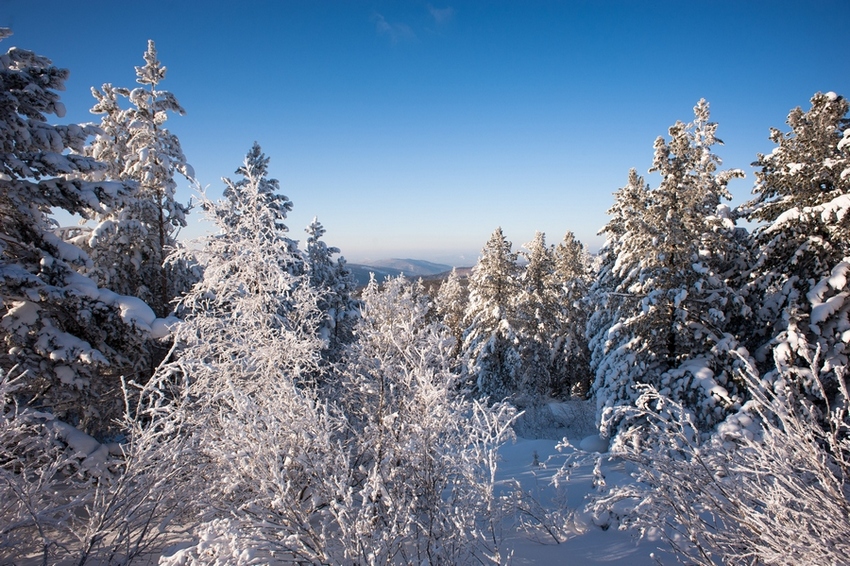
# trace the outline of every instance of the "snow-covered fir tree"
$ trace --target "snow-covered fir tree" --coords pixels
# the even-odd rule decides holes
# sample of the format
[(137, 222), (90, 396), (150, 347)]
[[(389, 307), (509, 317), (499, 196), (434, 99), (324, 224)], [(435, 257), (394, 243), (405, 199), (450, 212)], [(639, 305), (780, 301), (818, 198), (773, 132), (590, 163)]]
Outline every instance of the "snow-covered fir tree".
[[(176, 201), (177, 173), (191, 181), (195, 173), (186, 161), (177, 136), (164, 127), (169, 113), (186, 114), (172, 93), (159, 89), (167, 71), (157, 58), (154, 42), (150, 40), (144, 56), (145, 64), (136, 68), (137, 81), (141, 86), (131, 89), (104, 84), (101, 91), (91, 89), (97, 101), (91, 111), (101, 116), (101, 132), (86, 150), (86, 154), (109, 164), (107, 168), (90, 174), (91, 179), (112, 179), (124, 181), (133, 189), (108, 211), (97, 215), (98, 226), (74, 237), (74, 241), (88, 252), (95, 266), (88, 272), (98, 283), (113, 288), (118, 292), (139, 297), (148, 303), (160, 317), (171, 312), (173, 299), (186, 291), (197, 275), (195, 263), (173, 262), (166, 264), (165, 259), (177, 245), (176, 236), (178, 230), (186, 225), (187, 206)], [(121, 103), (126, 99), (130, 108), (123, 109)]]
[(340, 256), (334, 261), (333, 256), (340, 253), (339, 248), (328, 246), (322, 239), (326, 231), (319, 220), (315, 218), (305, 230), (308, 235), (306, 242), (305, 259), (310, 284), (317, 292), (319, 296), (318, 308), (322, 314), (322, 322), (319, 328), (319, 334), (325, 344), (324, 353), (330, 360), (334, 360), (340, 355), (342, 347), (353, 340), (353, 328), (359, 316), (359, 302), (353, 297), (356, 287), (356, 281), (344, 258)]
[[(139, 369), (123, 354), (142, 347), (154, 321), (154, 313), (140, 300), (97, 287), (94, 281), (77, 272), (91, 267), (91, 260), (81, 249), (59, 239), (51, 209), (61, 209), (86, 219), (106, 214), (125, 196), (123, 183), (82, 181), (80, 177), (101, 171), (106, 167), (82, 152), (87, 137), (98, 131), (93, 127), (73, 125), (57, 126), (47, 124), (48, 115), (64, 116), (64, 108), (56, 91), (63, 90), (68, 71), (54, 67), (46, 57), (14, 47), (0, 57), (0, 86), (4, 102), (0, 108), (0, 151), (3, 157), (0, 178), (0, 336), (4, 346), (0, 366), (7, 370), (14, 366), (28, 373), (17, 394), (23, 403), (36, 406), (91, 432), (104, 432), (123, 409), (118, 378), (121, 373), (131, 378)], [(11, 32), (4, 29), (1, 37), (8, 37)]]
[(730, 179), (743, 175), (739, 170), (717, 171), (721, 160), (710, 150), (717, 143), (716, 124), (709, 122), (709, 105), (702, 99), (694, 109), (695, 121), (689, 124), (678, 122), (669, 129), (669, 141), (660, 136), (655, 143), (655, 156), (651, 170), (661, 175), (660, 186), (641, 194), (637, 189), (641, 183), (633, 174), (623, 195), (645, 195), (644, 203), (621, 208), (641, 210), (641, 218), (623, 225), (617, 216), (610, 235), (621, 239), (613, 266), (605, 265), (599, 276), (614, 279), (606, 293), (623, 296), (614, 304), (609, 300), (612, 324), (607, 329), (596, 327), (595, 346), (603, 351), (594, 360), (596, 376), (593, 387), (598, 407), (598, 415), (604, 431), (611, 424), (614, 406), (632, 403), (637, 397), (636, 383), (649, 383), (693, 412), (699, 425), (709, 428), (737, 407), (742, 398), (733, 368), (739, 359), (728, 354), (740, 348), (726, 327), (730, 314), (744, 308), (738, 293), (728, 282), (743, 251), (728, 207), (720, 201), (731, 198), (726, 187)]
[[(292, 323), (296, 308), (303, 303), (301, 294), (316, 296), (308, 284), (304, 259), (296, 241), (288, 237), (285, 222), (286, 214), (292, 207), (291, 201), (280, 193), (278, 180), (268, 178), (268, 160), (256, 142), (237, 171), (243, 177), (236, 182), (225, 177), (224, 198), (217, 202), (203, 202), (203, 208), (216, 222), (222, 231), (206, 239), (203, 254), (206, 258), (203, 278), (180, 304), (180, 312), (214, 317), (218, 314), (229, 317), (233, 309), (242, 301), (258, 300), (264, 305), (262, 309), (257, 306), (252, 307), (276, 320), (280, 327), (296, 330)], [(307, 318), (318, 318), (316, 313)], [(315, 304), (307, 310), (316, 310)]]
[(464, 317), (468, 302), (468, 291), (462, 283), (456, 269), (454, 267), (449, 275), (441, 284), (434, 301), (434, 306), (437, 318), (447, 327), (456, 341), (453, 353), (455, 357), (459, 357), (463, 341), (464, 323)]
[[(265, 156), (259, 144), (255, 141), (242, 164), (235, 172), (243, 178), (236, 181), (225, 180), (224, 200), (211, 210), (226, 228), (225, 231), (231, 239), (252, 236), (244, 231), (254, 229), (240, 220), (246, 215), (254, 216), (258, 215), (273, 223), (271, 229), (262, 233), (266, 236), (275, 239), (284, 244), (292, 257), (290, 271), (294, 274), (302, 274), (305, 268), (296, 241), (284, 235), (289, 231), (284, 221), (294, 205), (288, 197), (280, 193), (279, 180), (268, 177), (268, 168), (269, 158)], [(258, 183), (256, 188), (258, 196), (252, 201), (246, 198), (245, 189), (255, 181)]]
[(644, 214), (649, 202), (649, 187), (635, 169), (630, 169), (628, 183), (614, 193), (614, 203), (607, 213), (611, 219), (599, 233), (605, 235), (605, 241), (598, 254), (599, 267), (589, 289), (586, 304), (590, 311), (586, 329), (586, 336), (591, 355), (591, 368), (597, 368), (607, 355), (611, 344), (608, 339), (609, 331), (620, 316), (620, 309), (633, 309), (636, 301), (626, 293), (620, 292), (633, 266), (633, 258), (642, 251), (634, 245), (638, 241), (631, 238), (631, 233), (643, 233)]
[(204, 485), (195, 493), (194, 512), (204, 532), (233, 529), (232, 548), (254, 548), (283, 552), (309, 562), (328, 562), (320, 529), (311, 527), (312, 519), (323, 525), (330, 499), (322, 490), (334, 485), (336, 470), (346, 468), (344, 451), (332, 444), (334, 430), (342, 425), (320, 400), (312, 383), (319, 367), (322, 344), (316, 332), (320, 321), (316, 295), (303, 272), (303, 259), (295, 254), (282, 224), (287, 207), (274, 206), (264, 165), (266, 160), (252, 150), (240, 169), (244, 178), (238, 183), (225, 179), (227, 199), (203, 203), (209, 217), (219, 224), (220, 233), (206, 237), (204, 253), (207, 259), (203, 277), (179, 303), (183, 321), (176, 327), (173, 360), (162, 366), (143, 393), (143, 407), (153, 416), (152, 427), (162, 420), (179, 423), (180, 435), (190, 441), (184, 452), (185, 465), (204, 471)]
[(573, 233), (568, 231), (553, 251), (554, 267), (552, 292), (556, 311), (556, 326), (552, 336), (553, 341), (550, 360), (550, 390), (557, 396), (576, 395), (583, 396), (589, 391), (592, 378), (589, 362), (590, 354), (585, 334), (588, 316), (584, 302), (587, 296), (591, 272), (589, 254), (581, 242), (576, 239)]
[(790, 112), (787, 121), (790, 131), (771, 130), (769, 139), (777, 145), (771, 153), (758, 156), (754, 199), (742, 207), (750, 220), (760, 222), (753, 235), (755, 261), (750, 271), (747, 291), (753, 314), (748, 336), (763, 371), (772, 371), (774, 352), (783, 367), (801, 367), (799, 379), (808, 394), (817, 398), (822, 395), (819, 385), (813, 382), (807, 368), (816, 351), (826, 366), (822, 373), (828, 397), (838, 394), (839, 382), (833, 368), (847, 367), (847, 334), (850, 329), (850, 289), (847, 282), (850, 271), (850, 123), (847, 99), (832, 93), (818, 93), (812, 97), (810, 110), (804, 111), (798, 107)]
[(497, 228), (486, 243), (469, 279), (469, 302), (465, 315), (465, 328), (462, 355), (471, 384), (478, 395), (500, 400), (515, 394), (520, 383), (521, 361), (513, 311), (513, 304), (518, 291), (519, 268), (516, 254), (502, 232), (501, 228)]
[(532, 241), (524, 246), (527, 251), (523, 255), (527, 261), (519, 276), (516, 295), (513, 299), (513, 308), (521, 361), (518, 381), (516, 388), (518, 395), (524, 398), (524, 404), (550, 394), (552, 351), (556, 337), (559, 305), (555, 302), (554, 289), (554, 277), (555, 267), (552, 247), (547, 247), (544, 234), (538, 231)]

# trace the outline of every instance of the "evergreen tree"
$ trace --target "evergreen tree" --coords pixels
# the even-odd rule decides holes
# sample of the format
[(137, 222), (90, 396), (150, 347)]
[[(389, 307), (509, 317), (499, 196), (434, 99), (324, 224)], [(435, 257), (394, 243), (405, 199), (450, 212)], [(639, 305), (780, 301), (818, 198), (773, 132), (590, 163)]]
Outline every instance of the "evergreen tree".
[(464, 324), (464, 316), (468, 303), (468, 293), (461, 281), (456, 269), (454, 267), (449, 275), (441, 284), (434, 302), (437, 318), (448, 328), (455, 340), (455, 345), (453, 349), (453, 357), (458, 358), (460, 354), (463, 340)]
[(552, 356), (552, 348), (557, 337), (559, 305), (555, 303), (554, 286), (555, 263), (552, 249), (546, 246), (544, 233), (538, 231), (533, 241), (525, 245), (527, 252), (523, 254), (527, 262), (519, 277), (517, 293), (513, 302), (521, 362), (517, 391), (528, 403), (550, 394)]
[[(165, 258), (176, 246), (176, 232), (187, 224), (185, 218), (189, 208), (177, 202), (175, 174), (179, 173), (191, 181), (194, 173), (184, 157), (178, 138), (164, 127), (169, 111), (182, 115), (186, 113), (172, 93), (159, 89), (167, 70), (158, 60), (154, 42), (150, 40), (144, 56), (145, 65), (136, 68), (137, 81), (141, 86), (131, 90), (104, 84), (101, 91), (91, 89), (97, 101), (91, 112), (102, 115), (101, 132), (86, 150), (87, 155), (107, 162), (110, 166), (91, 175), (93, 179), (109, 178), (127, 182), (134, 189), (109, 210), (97, 215), (98, 226), (75, 239), (91, 256), (94, 266), (89, 272), (101, 285), (107, 285), (124, 294), (136, 296), (149, 303), (160, 317), (170, 313), (172, 300), (187, 289), (192, 277), (178, 287), (175, 283), (186, 279), (186, 273), (174, 274), (170, 271), (183, 265), (174, 263), (166, 265)], [(122, 109), (120, 102), (124, 98), (131, 104), (130, 109)]]
[(572, 232), (567, 232), (562, 241), (553, 249), (554, 269), (553, 304), (556, 314), (556, 325), (551, 353), (550, 388), (555, 395), (585, 395), (589, 390), (592, 378), (589, 362), (590, 354), (585, 332), (588, 318), (584, 302), (588, 293), (590, 275), (589, 256), (582, 243), (576, 240)]
[[(709, 122), (708, 104), (702, 99), (694, 109), (695, 119), (691, 124), (676, 123), (669, 129), (670, 141), (660, 137), (655, 141), (655, 156), (652, 169), (662, 176), (658, 187), (645, 193), (641, 219), (630, 226), (616, 218), (610, 235), (621, 234), (617, 259), (601, 276), (614, 278), (615, 287), (607, 292), (625, 296), (614, 307), (612, 324), (607, 330), (601, 359), (596, 359), (594, 390), (603, 427), (612, 424), (613, 408), (624, 403), (632, 403), (637, 396), (636, 383), (649, 383), (693, 411), (700, 425), (710, 427), (739, 405), (741, 392), (734, 380), (736, 359), (728, 354), (739, 347), (733, 335), (726, 331), (729, 317), (743, 308), (741, 297), (728, 283), (734, 272), (742, 247), (735, 231), (729, 208), (720, 201), (730, 198), (727, 188), (729, 179), (743, 175), (739, 170), (717, 172), (720, 161), (710, 148), (721, 141), (716, 138), (716, 124)], [(640, 184), (633, 174), (625, 195), (634, 194)]]
[[(123, 353), (142, 347), (154, 321), (154, 315), (143, 302), (98, 287), (92, 280), (76, 272), (91, 266), (91, 259), (77, 247), (62, 241), (55, 233), (57, 226), (51, 215), (54, 207), (87, 218), (106, 213), (124, 196), (122, 183), (82, 181), (80, 175), (97, 173), (106, 167), (81, 153), (86, 139), (96, 128), (76, 125), (54, 126), (47, 124), (47, 115), (64, 116), (64, 108), (55, 92), (63, 89), (69, 71), (55, 68), (47, 58), (14, 47), (0, 57), (0, 88), (4, 102), (0, 107), (0, 151), (3, 157), (0, 178), (0, 337), (4, 345), (0, 366), (5, 372), (15, 365), (27, 372), (25, 382), (17, 392), (22, 403), (40, 407), (91, 432), (103, 432), (123, 409), (117, 375), (133, 377), (137, 369)], [(3, 29), (0, 37), (8, 37), (11, 31)]]
[(615, 204), (607, 211), (610, 220), (599, 233), (605, 235), (606, 239), (599, 253), (599, 266), (585, 302), (590, 311), (586, 329), (586, 336), (591, 355), (590, 366), (594, 373), (609, 353), (612, 343), (609, 339), (609, 333), (621, 317), (625, 318), (630, 309), (635, 310), (637, 303), (636, 297), (622, 291), (628, 287), (625, 283), (634, 267), (635, 259), (642, 252), (640, 239), (631, 236), (647, 232), (643, 225), (646, 219), (645, 213), (649, 205), (649, 187), (635, 169), (630, 169), (628, 183), (614, 193)]
[(822, 397), (821, 388), (806, 369), (818, 354), (826, 365), (822, 374), (828, 398), (838, 394), (839, 379), (833, 369), (847, 366), (847, 333), (850, 329), (850, 288), (847, 284), (850, 262), (850, 125), (847, 99), (831, 93), (817, 93), (811, 100), (811, 108), (804, 112), (799, 106), (788, 115), (789, 133), (771, 128), (770, 139), (777, 145), (770, 154), (758, 156), (754, 199), (743, 207), (750, 220), (761, 222), (753, 234), (755, 261), (749, 273), (748, 296), (754, 314), (748, 337), (763, 371), (773, 371), (772, 350), (783, 368), (801, 367), (800, 382), (808, 394), (816, 398)]
[(203, 277), (179, 303), (183, 319), (176, 328), (173, 360), (162, 366), (143, 393), (142, 405), (153, 418), (152, 426), (173, 422), (186, 443), (182, 456), (188, 468), (204, 471), (202, 486), (187, 486), (197, 490), (192, 511), (207, 533), (226, 527), (235, 533), (228, 544), (240, 545), (250, 541), (253, 548), (269, 552), (281, 552), (307, 562), (331, 562), (319, 540), (322, 531), (310, 525), (312, 520), (324, 526), (329, 514), (328, 505), (336, 498), (326, 495), (347, 468), (344, 451), (334, 444), (334, 431), (344, 424), (319, 398), (313, 380), (318, 371), (322, 344), (317, 337), (319, 318), (315, 293), (307, 283), (300, 256), (294, 256), (283, 222), (287, 207), (275, 206), (264, 166), (266, 160), (251, 150), (241, 169), (244, 182), (225, 181), (227, 198), (217, 203), (206, 202), (203, 207), (222, 231), (205, 239), (207, 260)]
[[(247, 154), (244, 163), (235, 172), (243, 178), (235, 182), (225, 179), (226, 186), (223, 192), (224, 200), (214, 207), (213, 212), (220, 220), (229, 238), (247, 238), (252, 236), (244, 231), (254, 228), (250, 224), (242, 222), (242, 216), (258, 216), (272, 223), (271, 230), (263, 231), (263, 236), (278, 239), (287, 246), (288, 250), (293, 256), (293, 273), (303, 272), (303, 264), (297, 261), (299, 254), (296, 241), (284, 236), (289, 231), (284, 222), (293, 205), (290, 199), (281, 193), (279, 181), (268, 177), (268, 168), (269, 158), (263, 153), (259, 144), (255, 142)], [(246, 196), (246, 189), (256, 182), (257, 197)]]
[(520, 358), (512, 308), (518, 289), (517, 283), (519, 272), (516, 253), (512, 251), (512, 245), (504, 236), (501, 228), (497, 228), (483, 248), (469, 281), (469, 303), (465, 316), (465, 328), (462, 355), (467, 373), (474, 384), (474, 389), (478, 395), (500, 400), (516, 393), (520, 380)]
[(330, 247), (321, 239), (325, 232), (324, 226), (315, 218), (305, 230), (308, 234), (305, 253), (310, 284), (319, 296), (318, 307), (323, 316), (318, 333), (325, 344), (324, 352), (329, 359), (334, 360), (340, 355), (342, 347), (353, 340), (353, 328), (359, 316), (359, 302), (352, 297), (356, 287), (356, 281), (344, 258), (340, 256), (334, 262), (333, 255), (341, 253), (337, 247)]
[(255, 143), (237, 172), (242, 175), (242, 179), (235, 181), (225, 178), (224, 198), (217, 203), (205, 202), (203, 207), (221, 228), (220, 233), (208, 238), (203, 252), (207, 257), (203, 278), (181, 304), (181, 312), (204, 313), (209, 316), (227, 315), (242, 301), (260, 300), (264, 306), (256, 309), (268, 316), (276, 317), (281, 328), (288, 326), (292, 321), (293, 309), (302, 302), (301, 294), (315, 294), (307, 283), (304, 259), (295, 241), (289, 238), (284, 222), (292, 204), (286, 197), (277, 193), (279, 183), (267, 177), (268, 160)]

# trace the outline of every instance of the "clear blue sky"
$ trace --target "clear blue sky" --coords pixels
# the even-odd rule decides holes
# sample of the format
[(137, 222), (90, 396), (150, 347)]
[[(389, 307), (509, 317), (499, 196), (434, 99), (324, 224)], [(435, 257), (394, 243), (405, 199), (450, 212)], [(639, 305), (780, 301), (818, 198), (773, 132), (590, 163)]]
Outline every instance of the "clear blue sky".
[[(154, 39), (168, 74), (161, 87), (174, 93), (188, 114), (168, 120), (201, 184), (217, 197), (255, 139), (271, 159), (271, 173), (295, 204), (288, 223), (292, 237), (303, 240), (303, 229), (315, 215), (325, 224), (328, 244), (338, 246), (351, 262), (402, 256), (470, 266), (492, 231), (500, 225), (517, 249), (541, 229), (554, 244), (570, 229), (594, 251), (602, 243), (596, 232), (606, 223), (613, 192), (625, 183), (631, 166), (645, 174), (651, 163), (654, 139), (678, 119), (689, 121), (698, 98), (707, 98), (725, 146), (717, 148), (725, 166), (743, 168), (748, 178), (731, 186), (737, 203), (748, 199), (754, 179), (750, 165), (758, 152), (769, 152), (768, 127), (783, 127), (789, 109), (807, 105), (812, 93), (831, 90), (850, 97), (850, 42), (847, 37), (850, 4), (847, 0), (771, 1), (443, 1), (160, 1), (139, 2), (0, 0), (0, 22), (15, 32), (2, 46), (32, 49), (72, 72), (62, 99), (69, 111), (60, 123), (94, 121), (90, 88), (106, 82), (132, 87), (148, 39)], [(190, 217), (189, 236), (202, 233), (199, 211)]]

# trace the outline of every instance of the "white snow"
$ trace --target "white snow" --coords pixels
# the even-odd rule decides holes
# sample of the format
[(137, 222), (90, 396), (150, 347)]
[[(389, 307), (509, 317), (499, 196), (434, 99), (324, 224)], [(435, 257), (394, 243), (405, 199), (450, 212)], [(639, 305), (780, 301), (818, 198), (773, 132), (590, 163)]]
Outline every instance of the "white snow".
[(841, 309), (850, 292), (843, 291), (824, 300), (824, 296), (830, 289), (839, 290), (846, 288), (848, 275), (850, 271), (850, 262), (842, 261), (833, 268), (829, 277), (818, 282), (807, 294), (807, 298), (812, 305), (812, 309), (810, 317), (810, 325), (817, 334), (821, 333), (817, 326), (825, 321), (832, 315)]
[(821, 210), (821, 217), (825, 222), (829, 222), (833, 215), (840, 222), (846, 218), (850, 209), (850, 192), (839, 196), (815, 208)]
[(844, 129), (842, 140), (838, 144), (836, 149), (841, 150), (846, 147), (850, 146), (850, 128), (845, 130)]
[(176, 317), (169, 317), (165, 318), (156, 318), (150, 325), (150, 333), (152, 338), (157, 339), (161, 339), (170, 335), (179, 321)]
[(607, 452), (609, 444), (609, 440), (596, 434), (585, 437), (579, 444), (580, 449), (587, 452), (593, 452), (602, 453)]
[(118, 295), (116, 298), (116, 304), (120, 309), (122, 319), (128, 323), (134, 323), (138, 326), (144, 325), (148, 331), (156, 318), (152, 309), (143, 301), (136, 297)]
[(61, 382), (67, 385), (73, 385), (76, 379), (77, 375), (75, 371), (71, 367), (64, 365), (59, 365), (54, 368), (55, 375), (59, 378)]
[(804, 165), (799, 163), (789, 163), (787, 167), (788, 167), (788, 174), (792, 175), (796, 174), (801, 171), (804, 167)]
[(781, 230), (783, 225), (786, 223), (794, 221), (800, 218), (801, 214), (798, 208), (794, 207), (787, 210), (778, 216), (772, 225), (765, 230), (765, 233), (770, 233), (776, 231)]
[(13, 303), (14, 305), (8, 312), (6, 316), (16, 321), (9, 326), (17, 329), (18, 333), (24, 334), (28, 331), (28, 327), (34, 325), (38, 319), (40, 308), (35, 302), (23, 302)]
[(85, 470), (95, 475), (99, 475), (107, 472), (106, 465), (110, 455), (109, 447), (99, 442), (91, 436), (67, 423), (57, 420), (49, 420), (47, 426), (55, 431), (56, 435), (67, 444), (69, 449), (74, 456), (80, 460), (80, 466)]
[(845, 300), (850, 293), (846, 292), (842, 292), (828, 299), (824, 302), (813, 306), (810, 318), (811, 325), (821, 324), (830, 316), (839, 310), (843, 305)]
[[(665, 543), (656, 536), (639, 539), (631, 531), (619, 530), (614, 522), (594, 517), (584, 509), (588, 495), (595, 494), (594, 471), (598, 456), (600, 468), (609, 485), (633, 481), (622, 463), (604, 456), (608, 442), (595, 435), (582, 437), (586, 429), (586, 424), (579, 420), (567, 424), (561, 431), (569, 442), (559, 449), (557, 440), (521, 438), (502, 447), (497, 478), (504, 484), (514, 479), (529, 493), (533, 494), (547, 511), (553, 512), (562, 504), (565, 511), (573, 511), (572, 516), (555, 525), (559, 528), (560, 542), (556, 542), (551, 534), (544, 532), (524, 533), (507, 530), (506, 547), (513, 553), (511, 563), (523, 566), (564, 564), (632, 566), (676, 564), (675, 557), (658, 549), (665, 549)], [(571, 457), (576, 459), (569, 481), (561, 486), (565, 491), (561, 492), (550, 483), (558, 469)], [(557, 404), (549, 406), (557, 412)], [(586, 452), (603, 452), (598, 455)]]

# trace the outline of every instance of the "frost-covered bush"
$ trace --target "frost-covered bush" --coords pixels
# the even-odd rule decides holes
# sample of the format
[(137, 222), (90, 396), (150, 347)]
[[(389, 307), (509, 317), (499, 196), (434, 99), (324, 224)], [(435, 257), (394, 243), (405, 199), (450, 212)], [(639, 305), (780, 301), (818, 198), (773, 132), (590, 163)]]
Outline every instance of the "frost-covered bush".
[(380, 289), (374, 279), (363, 293), (363, 315), (355, 330), (359, 340), (351, 347), (336, 393), (341, 399), (351, 426), (348, 448), (350, 455), (350, 486), (343, 498), (332, 506), (344, 548), (341, 562), (398, 564), (419, 563), (490, 563), (504, 559), (499, 528), (502, 511), (495, 489), (496, 449), (512, 435), (513, 408), (464, 399), (458, 385), (458, 377), (452, 372), (454, 340), (448, 328), (439, 322), (429, 322), (431, 304), (421, 285), (402, 278), (388, 279)]
[[(611, 446), (609, 456), (626, 460), (637, 482), (612, 488), (596, 498), (590, 505), (597, 517), (608, 516), (611, 509), (619, 509), (621, 528), (635, 528), (643, 535), (661, 530), (682, 561), (703, 564), (845, 564), (850, 547), (850, 423), (847, 388), (843, 368), (838, 370), (843, 382), (842, 402), (830, 408), (827, 418), (792, 387), (766, 387), (751, 367), (745, 379), (753, 398), (736, 414), (729, 416), (711, 435), (701, 435), (691, 411), (647, 385), (633, 407), (618, 408), (625, 421), (637, 416), (642, 424), (622, 429)], [(819, 384), (822, 362), (814, 357), (808, 369), (813, 380)]]
[(156, 428), (141, 426), (139, 419), (126, 417), (123, 428), (129, 440), (119, 444), (103, 445), (90, 436), (46, 413), (36, 412), (9, 402), (26, 376), (10, 378), (8, 373), (0, 372), (0, 470), (0, 559), (19, 563), (29, 557), (45, 564), (62, 563), (128, 564), (143, 555), (160, 551), (185, 519), (178, 514), (191, 490), (185, 490), (194, 473), (185, 467), (181, 457), (181, 440), (166, 420), (159, 420)]

